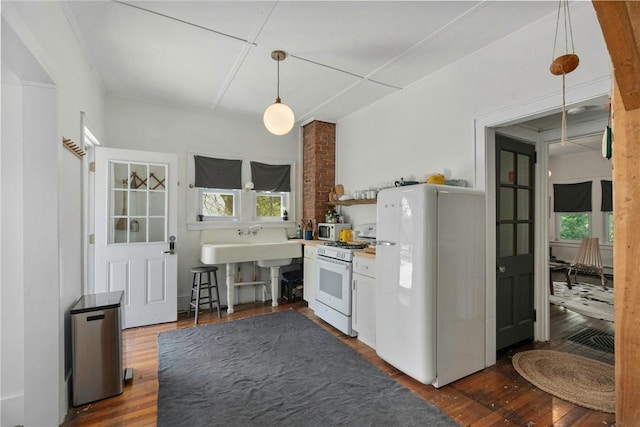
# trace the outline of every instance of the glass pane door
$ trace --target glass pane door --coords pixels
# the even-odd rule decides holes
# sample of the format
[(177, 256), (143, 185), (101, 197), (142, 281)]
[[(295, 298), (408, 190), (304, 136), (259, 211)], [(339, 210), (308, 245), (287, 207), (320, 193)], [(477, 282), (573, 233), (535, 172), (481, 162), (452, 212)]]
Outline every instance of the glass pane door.
[(165, 242), (167, 230), (167, 201), (165, 183), (167, 172), (167, 165), (110, 161), (109, 195), (109, 244), (115, 244), (159, 242)]

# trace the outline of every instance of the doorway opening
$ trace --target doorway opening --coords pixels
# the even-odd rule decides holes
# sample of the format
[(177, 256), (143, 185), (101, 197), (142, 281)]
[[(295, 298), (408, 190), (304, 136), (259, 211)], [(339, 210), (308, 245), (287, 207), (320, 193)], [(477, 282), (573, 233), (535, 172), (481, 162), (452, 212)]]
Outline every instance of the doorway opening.
[[(562, 270), (550, 273), (548, 261), (553, 260), (571, 262), (576, 254), (581, 239), (568, 239), (561, 224), (562, 212), (554, 212), (553, 201), (553, 185), (592, 181), (593, 185), (593, 208), (587, 215), (588, 236), (599, 238), (603, 263), (609, 278), (607, 286), (613, 286), (612, 273), (613, 260), (612, 245), (613, 237), (609, 228), (613, 217), (612, 213), (601, 211), (601, 181), (611, 180), (611, 163), (601, 155), (602, 136), (608, 121), (608, 95), (591, 98), (570, 106), (568, 129), (569, 143), (560, 145), (560, 112), (553, 110), (505, 123), (487, 127), (487, 133), (493, 136), (487, 139), (487, 152), (495, 139), (498, 145), (496, 134), (507, 135), (517, 139), (529, 141), (536, 146), (537, 155), (536, 174), (536, 200), (540, 205), (536, 210), (536, 220), (541, 223), (536, 228), (535, 306), (537, 314), (534, 338), (562, 351), (584, 351), (594, 358), (593, 347), (581, 349), (570, 337), (590, 328), (605, 333), (613, 333), (613, 323), (591, 317), (550, 303), (550, 292), (555, 283), (567, 283)], [(577, 282), (581, 284), (599, 283), (599, 279), (586, 274), (578, 274)], [(595, 353), (595, 357), (613, 364), (613, 353)], [(487, 188), (488, 193), (493, 191), (497, 200), (499, 190)], [(500, 317), (498, 304), (496, 306), (496, 320)], [(494, 150), (487, 158), (496, 155)], [(487, 172), (493, 168), (487, 164)], [(499, 221), (499, 210), (495, 219)], [(500, 280), (498, 270), (496, 282)], [(495, 237), (500, 238), (497, 229)], [(496, 241), (497, 250), (500, 243)]]

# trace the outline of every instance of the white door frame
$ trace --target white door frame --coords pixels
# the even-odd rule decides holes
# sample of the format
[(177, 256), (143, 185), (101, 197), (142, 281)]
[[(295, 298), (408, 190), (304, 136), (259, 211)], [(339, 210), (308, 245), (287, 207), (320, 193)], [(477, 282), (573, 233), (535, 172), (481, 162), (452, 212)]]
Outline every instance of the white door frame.
[[(507, 107), (494, 112), (482, 115), (475, 119), (475, 188), (486, 191), (486, 281), (486, 330), (485, 357), (486, 365), (490, 366), (496, 364), (496, 279), (495, 274), (496, 262), (495, 221), (496, 215), (494, 187), (495, 177), (495, 128), (517, 123), (526, 120), (547, 115), (561, 108), (561, 94), (559, 90), (558, 93)], [(548, 341), (550, 336), (548, 281), (547, 261), (548, 257), (548, 221), (536, 221), (535, 233), (534, 290), (535, 308), (537, 312), (537, 320), (534, 325), (534, 341)], [(535, 168), (536, 178), (536, 218), (546, 218), (548, 206), (548, 145), (536, 139), (536, 149), (539, 158)], [(609, 94), (611, 86), (610, 76), (603, 76), (588, 83), (568, 89), (566, 93), (569, 105)]]
[(89, 145), (85, 143), (85, 127), (95, 132), (84, 112), (81, 112), (81, 144), (86, 153), (82, 158), (82, 195), (81, 200), (83, 213), (82, 214), (82, 242), (83, 246), (82, 273), (83, 283), (82, 290), (83, 295), (94, 293), (94, 246), (91, 242), (90, 236), (95, 232), (95, 226), (94, 222), (95, 214), (95, 174), (90, 171), (90, 165), (95, 161), (95, 147)]

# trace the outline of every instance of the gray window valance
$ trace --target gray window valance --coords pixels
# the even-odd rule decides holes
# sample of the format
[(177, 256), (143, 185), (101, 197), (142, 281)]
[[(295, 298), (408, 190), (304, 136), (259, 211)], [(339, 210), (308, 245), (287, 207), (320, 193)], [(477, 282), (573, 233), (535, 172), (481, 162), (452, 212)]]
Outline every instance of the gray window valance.
[(242, 160), (232, 160), (212, 158), (194, 155), (195, 169), (195, 179), (194, 186), (202, 188), (235, 189), (242, 189), (241, 179)]
[(572, 184), (554, 184), (554, 212), (588, 212), (592, 211), (592, 181)]
[(612, 187), (612, 181), (608, 180), (601, 180), (601, 190), (602, 195), (601, 206), (601, 211), (606, 212), (613, 212)]
[(290, 183), (290, 165), (272, 165), (251, 161), (251, 174), (254, 185), (254, 189), (260, 191), (291, 192)]

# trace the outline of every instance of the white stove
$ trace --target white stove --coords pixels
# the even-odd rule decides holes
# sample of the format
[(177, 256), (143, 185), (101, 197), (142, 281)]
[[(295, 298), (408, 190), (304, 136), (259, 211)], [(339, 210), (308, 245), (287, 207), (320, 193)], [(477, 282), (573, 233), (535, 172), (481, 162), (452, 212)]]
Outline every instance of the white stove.
[[(357, 335), (352, 329), (351, 317), (352, 313), (352, 263), (354, 251), (366, 248), (370, 244), (362, 242), (328, 242), (318, 248), (316, 264), (316, 275), (318, 286), (316, 293), (316, 301), (315, 314), (345, 334), (351, 336)], [(359, 238), (368, 238), (374, 240), (374, 236), (365, 232), (364, 237), (361, 233)], [(375, 230), (375, 225), (367, 224), (368, 228)]]
[(348, 262), (351, 262), (353, 258), (353, 254), (354, 250), (360, 250), (366, 248), (369, 244), (361, 243), (328, 242), (321, 246), (318, 247), (318, 255), (324, 257), (331, 258)]

